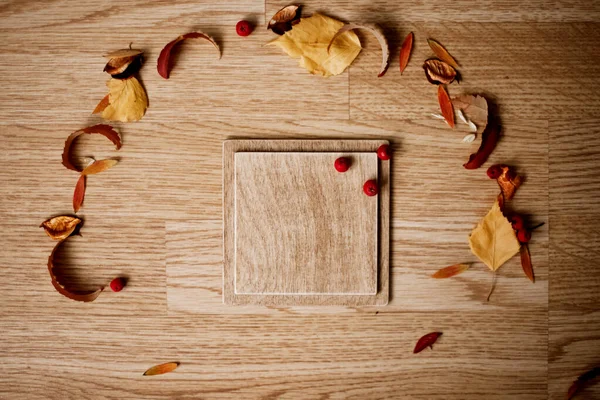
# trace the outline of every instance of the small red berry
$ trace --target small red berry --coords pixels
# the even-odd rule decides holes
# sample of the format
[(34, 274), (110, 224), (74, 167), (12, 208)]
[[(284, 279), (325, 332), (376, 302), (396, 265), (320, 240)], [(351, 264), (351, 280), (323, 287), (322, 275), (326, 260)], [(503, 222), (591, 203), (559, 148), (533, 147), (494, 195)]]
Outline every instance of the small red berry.
[(110, 282), (110, 288), (115, 292), (120, 292), (124, 287), (126, 283), (125, 279), (119, 277), (114, 279)]
[(489, 167), (487, 171), (487, 174), (490, 179), (496, 179), (502, 175), (502, 169), (500, 165), (494, 165), (490, 167)]
[(345, 157), (340, 157), (335, 160), (334, 165), (335, 169), (339, 172), (346, 172), (350, 167), (350, 163), (351, 165), (350, 159)]
[(524, 222), (523, 218), (519, 215), (515, 215), (517, 214), (510, 216), (509, 220), (511, 223), (513, 229), (519, 231), (517, 230), (522, 230), (524, 227)]
[(525, 229), (522, 229), (517, 231), (517, 239), (522, 243), (527, 243), (530, 241), (531, 237), (531, 232)]
[(248, 21), (242, 20), (243, 21), (239, 21), (236, 25), (236, 31), (239, 36), (243, 36), (244, 37), (250, 35), (253, 30), (252, 26)]
[(374, 196), (378, 194), (378, 186), (376, 180), (367, 180), (363, 186), (363, 190), (366, 195), (370, 196)]
[(389, 145), (385, 144), (380, 146), (377, 150), (377, 154), (379, 159), (384, 160), (389, 160), (391, 157), (391, 149)]

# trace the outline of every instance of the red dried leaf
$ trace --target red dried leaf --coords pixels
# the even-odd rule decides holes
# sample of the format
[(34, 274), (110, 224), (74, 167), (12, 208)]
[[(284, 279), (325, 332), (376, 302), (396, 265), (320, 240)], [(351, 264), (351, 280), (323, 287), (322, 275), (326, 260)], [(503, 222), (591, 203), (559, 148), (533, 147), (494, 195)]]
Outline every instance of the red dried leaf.
[(438, 99), (440, 107), (441, 112), (450, 127), (454, 128), (455, 124), (454, 119), (454, 111), (452, 103), (446, 90), (443, 85), (438, 85)]
[(109, 95), (107, 94), (98, 104), (94, 110), (93, 110), (92, 114), (97, 114), (103, 112), (106, 107), (110, 104), (109, 99)]
[(84, 169), (80, 174), (85, 176), (95, 174), (106, 171), (118, 163), (118, 160), (106, 159), (102, 160), (95, 161)]
[(522, 267), (525, 274), (531, 282), (535, 282), (531, 258), (528, 246), (526, 243), (521, 245), (520, 254)]
[(157, 63), (157, 68), (159, 75), (165, 79), (168, 79), (171, 67), (170, 62), (171, 53), (177, 44), (186, 39), (197, 38), (201, 38), (206, 40), (210, 42), (217, 50), (219, 54), (219, 60), (221, 56), (220, 49), (218, 45), (213, 38), (201, 32), (192, 32), (180, 36), (174, 40), (168, 43), (162, 50), (159, 56)]
[(471, 155), (467, 163), (463, 165), (466, 169), (476, 169), (482, 166), (495, 148), (500, 136), (501, 127), (496, 121), (490, 121), (483, 132), (481, 144), (477, 152), (472, 154)]
[(86, 176), (81, 174), (74, 189), (73, 200), (73, 208), (75, 213), (77, 213), (81, 207), (84, 200), (85, 192)]
[(268, 24), (267, 29), (271, 30), (275, 33), (279, 35), (283, 35), (287, 31), (291, 30), (293, 22), (294, 21), (300, 18), (300, 14), (298, 12), (299, 7), (296, 5), (289, 5), (284, 7), (274, 14)]
[(62, 155), (62, 164), (67, 168), (79, 172), (83, 171), (73, 165), (70, 159), (70, 153), (72, 145), (75, 139), (84, 133), (93, 134), (100, 134), (108, 138), (116, 146), (116, 150), (118, 150), (122, 147), (120, 136), (110, 125), (102, 124), (97, 124), (99, 125), (90, 126), (74, 132), (70, 134), (66, 141)]
[(143, 375), (146, 376), (158, 375), (167, 373), (171, 372), (177, 368), (180, 364), (179, 362), (168, 362), (170, 363), (166, 363), (154, 366), (145, 371)]
[(451, 266), (443, 268), (438, 271), (432, 275), (433, 278), (438, 279), (448, 278), (459, 274), (469, 269), (470, 265), (468, 264), (456, 264)]
[(409, 61), (412, 50), (414, 39), (414, 33), (410, 32), (406, 37), (402, 44), (399, 57), (400, 69), (401, 75), (406, 67)]
[(522, 178), (514, 172), (514, 171), (511, 167), (504, 165), (500, 166), (502, 170), (502, 174), (497, 178), (497, 182), (500, 187), (505, 200), (509, 200), (513, 198), (516, 191), (522, 183)]
[(430, 47), (439, 59), (449, 64), (455, 68), (459, 68), (458, 64), (455, 60), (444, 47), (438, 42), (432, 39), (428, 39), (427, 41)]
[(333, 43), (339, 35), (352, 30), (359, 29), (363, 29), (367, 30), (373, 34), (377, 39), (381, 47), (382, 51), (382, 63), (378, 77), (382, 77), (386, 72), (389, 66), (389, 47), (386, 39), (381, 28), (377, 25), (363, 24), (354, 24), (350, 23), (343, 26), (336, 33), (331, 40), (327, 48), (328, 53)]
[(597, 377), (600, 376), (600, 367), (596, 367), (588, 371), (577, 378), (569, 388), (567, 395), (567, 400), (569, 400), (573, 398), (577, 392), (581, 390), (588, 382)]
[(67, 289), (60, 283), (58, 281), (53, 271), (54, 267), (54, 259), (56, 251), (62, 243), (64, 243), (67, 239), (61, 241), (55, 246), (50, 255), (48, 259), (48, 268), (51, 279), (52, 284), (59, 293), (68, 298), (73, 300), (85, 302), (90, 302), (95, 300), (99, 295), (102, 292), (103, 288), (97, 290), (92, 292), (80, 291), (72, 291)]
[(432, 346), (442, 334), (442, 332), (434, 332), (427, 334), (420, 338), (417, 343), (414, 349), (413, 353), (418, 353), (425, 349), (426, 347), (430, 347), (432, 350)]

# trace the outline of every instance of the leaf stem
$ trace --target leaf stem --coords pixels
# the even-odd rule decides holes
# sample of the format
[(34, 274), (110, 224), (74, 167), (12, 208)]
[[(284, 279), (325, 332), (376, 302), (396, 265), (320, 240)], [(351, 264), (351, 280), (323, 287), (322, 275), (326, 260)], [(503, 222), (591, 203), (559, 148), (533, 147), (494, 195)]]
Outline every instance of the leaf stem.
[(491, 296), (494, 290), (495, 289), (497, 276), (496, 271), (495, 270), (493, 273), (493, 278), (491, 287), (487, 297), (487, 301), (489, 302)]

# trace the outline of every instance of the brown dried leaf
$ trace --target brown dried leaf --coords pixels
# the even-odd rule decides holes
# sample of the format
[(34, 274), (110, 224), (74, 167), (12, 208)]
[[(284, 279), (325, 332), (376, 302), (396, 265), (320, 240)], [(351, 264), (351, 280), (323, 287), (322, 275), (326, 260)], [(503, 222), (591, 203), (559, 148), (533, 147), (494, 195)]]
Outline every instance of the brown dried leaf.
[(457, 264), (443, 268), (435, 273), (431, 276), (436, 279), (442, 279), (452, 277), (461, 273), (469, 269), (470, 265), (462, 263), (464, 264)]
[(74, 171), (81, 172), (82, 170), (73, 165), (70, 159), (70, 154), (72, 145), (76, 138), (84, 133), (93, 134), (100, 134), (108, 138), (116, 146), (116, 150), (118, 150), (122, 147), (120, 136), (110, 125), (102, 124), (97, 124), (99, 125), (90, 126), (74, 132), (70, 134), (66, 141), (62, 155), (62, 163), (65, 167)]
[(110, 159), (101, 160), (95, 161), (84, 169), (80, 174), (85, 176), (99, 173), (107, 170), (117, 164), (119, 162), (116, 160)]
[(346, 32), (351, 31), (357, 29), (363, 29), (367, 30), (373, 34), (377, 39), (381, 47), (382, 51), (382, 64), (378, 73), (378, 77), (382, 77), (386, 72), (389, 65), (389, 47), (386, 39), (381, 28), (377, 25), (365, 24), (354, 24), (350, 23), (352, 24), (347, 24), (338, 30), (329, 43), (327, 48), (328, 54), (330, 48), (332, 44), (338, 36)]
[(64, 215), (66, 216), (59, 216), (51, 218), (43, 222), (39, 227), (43, 227), (47, 235), (54, 240), (63, 240), (70, 236), (74, 231), (78, 225), (82, 222), (80, 218)]
[(84, 200), (85, 193), (86, 179), (86, 175), (80, 175), (74, 190), (73, 199), (73, 208), (75, 213), (77, 213), (81, 207)]
[(432, 346), (442, 334), (442, 332), (433, 332), (428, 334), (427, 334), (420, 338), (417, 343), (414, 349), (413, 353), (415, 354), (420, 352), (429, 346), (432, 350), (433, 348)]
[(412, 50), (414, 39), (414, 33), (410, 32), (406, 37), (402, 44), (399, 57), (400, 70), (401, 74), (402, 74), (406, 67), (409, 61)]
[(504, 165), (502, 167), (501, 165), (502, 173), (497, 179), (497, 182), (501, 189), (504, 200), (508, 200), (512, 199), (516, 191), (522, 183), (522, 177), (518, 175), (513, 171), (511, 167)]
[(429, 59), (424, 62), (423, 67), (426, 77), (430, 83), (438, 85), (441, 84), (450, 84), (455, 80), (457, 76), (457, 72), (453, 67), (446, 63), (437, 59)]
[(462, 110), (469, 120), (476, 124), (478, 132), (482, 132), (485, 128), (488, 122), (488, 103), (485, 97), (478, 95), (462, 95), (453, 98), (452, 102), (455, 108)]
[(522, 267), (525, 274), (531, 282), (535, 282), (531, 258), (528, 246), (526, 243), (521, 245), (520, 254)]
[(109, 95), (107, 94), (98, 104), (92, 113), (93, 114), (97, 114), (103, 112), (109, 104)]
[(167, 373), (171, 372), (177, 368), (180, 364), (179, 362), (168, 362), (170, 363), (166, 363), (154, 366), (145, 371), (143, 375), (146, 376), (158, 375)]
[(162, 50), (159, 56), (157, 63), (157, 68), (159, 75), (165, 79), (169, 78), (170, 71), (172, 66), (170, 61), (171, 53), (174, 48), (178, 44), (182, 41), (188, 39), (197, 38), (201, 38), (206, 40), (210, 42), (216, 49), (218, 53), (219, 59), (221, 58), (220, 48), (214, 39), (208, 35), (202, 32), (191, 32), (186, 34), (181, 35), (174, 40), (168, 43)]
[(455, 60), (444, 47), (438, 42), (432, 39), (428, 39), (427, 41), (430, 47), (439, 59), (449, 64), (455, 68), (459, 68), (458, 64)]
[(105, 66), (104, 71), (108, 73), (115, 79), (124, 79), (128, 78), (137, 72), (138, 72), (141, 67), (142, 63), (142, 56), (130, 56), (132, 57), (114, 58), (110, 59)]
[(97, 290), (92, 292), (82, 291), (72, 291), (67, 289), (60, 283), (58, 281), (53, 271), (54, 267), (54, 259), (56, 251), (62, 243), (63, 243), (68, 239), (64, 239), (57, 244), (52, 251), (48, 259), (48, 268), (51, 279), (52, 284), (59, 293), (68, 298), (73, 300), (85, 302), (90, 302), (95, 300), (99, 296), (103, 289), (101, 288)]
[(298, 11), (299, 7), (296, 5), (289, 5), (284, 7), (274, 14), (268, 24), (267, 29), (271, 30), (275, 33), (279, 35), (283, 35), (287, 31), (292, 30), (292, 22), (300, 18)]
[(444, 118), (450, 127), (454, 128), (455, 124), (454, 119), (454, 112), (453, 107), (448, 94), (444, 86), (439, 84), (438, 89), (438, 100), (440, 107), (441, 112)]
[(573, 398), (577, 392), (578, 392), (587, 384), (592, 380), (600, 376), (600, 367), (596, 367), (580, 375), (572, 384), (568, 390), (567, 396), (567, 400), (569, 400)]

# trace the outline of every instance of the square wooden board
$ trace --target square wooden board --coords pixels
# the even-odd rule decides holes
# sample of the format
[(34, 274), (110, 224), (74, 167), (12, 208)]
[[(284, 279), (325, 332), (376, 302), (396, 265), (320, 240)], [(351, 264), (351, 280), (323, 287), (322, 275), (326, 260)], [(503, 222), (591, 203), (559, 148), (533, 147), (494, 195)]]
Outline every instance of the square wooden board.
[[(387, 303), (389, 290), (389, 163), (379, 161), (374, 150), (386, 141), (376, 140), (361, 141), (343, 140), (233, 140), (224, 143), (224, 276), (223, 299), (226, 304), (307, 305), (381, 305)], [(372, 198), (362, 193), (362, 186), (367, 179), (377, 179), (380, 185), (380, 193)], [(346, 173), (338, 173), (333, 166), (335, 159), (344, 155), (352, 160), (352, 167)]]

